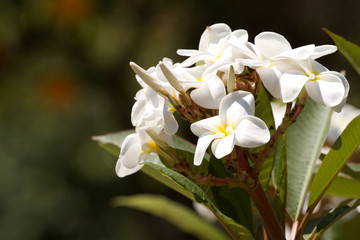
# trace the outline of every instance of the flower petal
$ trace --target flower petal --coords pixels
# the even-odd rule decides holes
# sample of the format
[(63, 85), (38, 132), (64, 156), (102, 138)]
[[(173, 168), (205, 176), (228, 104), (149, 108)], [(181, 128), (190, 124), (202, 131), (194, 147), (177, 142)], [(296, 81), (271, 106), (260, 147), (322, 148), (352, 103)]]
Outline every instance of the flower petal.
[(224, 97), (220, 104), (219, 112), (220, 120), (223, 126), (230, 125), (237, 125), (241, 116), (248, 115), (254, 115), (255, 111), (255, 103), (254, 96), (249, 92), (240, 90), (231, 93)]
[(318, 75), (319, 73), (328, 71), (328, 69), (324, 66), (315, 60), (313, 59), (309, 59), (309, 63), (310, 69), (307, 71), (311, 71), (308, 73)]
[(124, 139), (124, 141), (122, 145), (118, 161), (120, 165), (118, 166), (123, 166), (129, 169), (131, 169), (136, 168), (139, 164), (140, 154), (141, 156), (142, 150), (142, 146), (140, 138), (138, 134), (134, 133), (129, 135)]
[(256, 69), (263, 83), (265, 88), (269, 91), (272, 96), (276, 98), (281, 98), (281, 93), (279, 81), (281, 74), (279, 70), (275, 67), (261, 67)]
[(192, 56), (182, 62), (181, 65), (184, 67), (188, 67), (198, 62), (203, 61), (210, 61), (214, 60), (215, 56), (211, 53), (206, 52), (202, 52), (198, 51), (198, 54)]
[(204, 82), (204, 85), (200, 88), (193, 90), (190, 94), (190, 95), (194, 102), (202, 107), (210, 109), (218, 109), (221, 101), (226, 94), (225, 88), (224, 84), (221, 79), (216, 76), (213, 76)]
[(256, 46), (265, 57), (270, 58), (281, 53), (292, 49), (291, 46), (284, 36), (281, 35), (273, 32), (262, 32), (256, 36), (254, 42)]
[(333, 53), (337, 50), (337, 47), (333, 45), (322, 45), (320, 46), (316, 46), (314, 52), (311, 56), (314, 59), (316, 59), (323, 56)]
[(283, 59), (285, 58), (297, 60), (305, 60), (309, 58), (314, 52), (315, 48), (315, 45), (313, 44), (309, 44), (311, 45), (308, 45), (296, 48), (279, 54), (274, 57), (273, 60), (278, 59)]
[(232, 33), (227, 36), (227, 40), (230, 41), (235, 41), (239, 42), (244, 43), (248, 41), (248, 35), (247, 31), (243, 29), (238, 29), (240, 30), (236, 30), (232, 32)]
[(297, 70), (290, 70), (282, 75), (279, 81), (280, 85), (281, 93), (281, 98), (284, 103), (292, 102), (292, 101), (296, 99), (304, 86), (309, 79), (309, 77), (304, 74), (304, 72)]
[(133, 168), (128, 168), (123, 165), (121, 161), (118, 161), (116, 165), (116, 174), (121, 178), (125, 177), (126, 176), (130, 175), (136, 172), (142, 168), (143, 164), (139, 164)]
[(212, 134), (212, 132), (205, 132), (199, 137), (196, 148), (194, 156), (194, 165), (199, 166), (201, 163), (204, 157), (206, 151), (212, 141), (217, 138), (221, 136), (220, 134)]
[(330, 71), (330, 73), (335, 75), (340, 78), (345, 88), (345, 94), (343, 99), (341, 103), (331, 108), (336, 112), (340, 112), (345, 104), (346, 104), (347, 99), (350, 86), (347, 80), (343, 75), (339, 73), (334, 71)]
[(231, 33), (231, 28), (227, 25), (223, 23), (217, 23), (219, 24), (214, 24), (209, 27), (207, 27), (205, 31), (203, 33), (200, 39), (199, 46), (199, 50), (204, 52), (208, 52), (212, 46), (210, 45), (216, 45), (221, 39), (225, 37)]
[(178, 49), (177, 52), (178, 55), (182, 56), (186, 56), (190, 57), (198, 54), (199, 52), (198, 50), (188, 49)]
[(230, 130), (230, 134), (227, 136), (223, 138), (219, 139), (215, 139), (212, 144), (212, 152), (217, 159), (220, 159), (231, 153), (234, 147), (235, 143), (235, 135), (232, 128), (229, 125), (228, 127), (229, 132)]
[(174, 116), (168, 108), (168, 107), (164, 105), (163, 109), (163, 113), (164, 129), (165, 133), (169, 135), (174, 135), (178, 130), (179, 126)]
[(230, 38), (230, 39), (228, 42), (231, 46), (239, 51), (244, 55), (246, 59), (249, 59), (258, 61), (262, 61), (261, 54), (254, 44), (253, 44), (249, 42), (245, 42), (245, 43), (237, 41), (234, 39)]
[(345, 88), (340, 78), (330, 72), (325, 72), (327, 73), (322, 73), (316, 76), (316, 80), (307, 82), (305, 86), (307, 92), (309, 96), (315, 101), (321, 104), (329, 107), (333, 107), (339, 105), (343, 100), (345, 96)]
[(235, 130), (236, 145), (247, 148), (252, 148), (260, 146), (268, 142), (270, 138), (270, 133), (265, 123), (260, 119), (254, 116), (243, 116), (241, 121)]
[(218, 132), (218, 127), (221, 125), (219, 116), (213, 116), (215, 117), (210, 117), (196, 122), (191, 124), (190, 128), (193, 133), (197, 136), (199, 136), (206, 132), (210, 131), (214, 133), (217, 132)]

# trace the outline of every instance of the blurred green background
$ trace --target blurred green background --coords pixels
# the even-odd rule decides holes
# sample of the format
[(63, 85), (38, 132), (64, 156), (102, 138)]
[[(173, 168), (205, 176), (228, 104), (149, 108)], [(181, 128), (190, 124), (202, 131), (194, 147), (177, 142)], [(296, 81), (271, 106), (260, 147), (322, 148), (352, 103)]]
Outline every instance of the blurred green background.
[[(134, 96), (139, 87), (128, 64), (131, 60), (146, 68), (154, 65), (165, 56), (177, 61), (184, 60), (175, 54), (178, 48), (196, 49), (200, 37), (206, 26), (219, 22), (224, 22), (234, 29), (245, 28), (249, 33), (251, 42), (256, 34), (268, 30), (282, 33), (294, 47), (309, 44), (331, 44), (331, 40), (320, 28), (325, 27), (355, 43), (360, 43), (359, 1), (336, 0), (320, 1), (307, 0), (299, 1), (242, 1), (184, 0), (180, 1), (112, 0), (0, 0), (0, 240), (60, 239), (196, 239), (191, 236), (182, 233), (169, 223), (145, 213), (123, 208), (111, 209), (108, 202), (113, 196), (141, 193), (163, 194), (190, 206), (190, 202), (141, 173), (120, 180), (114, 172), (116, 159), (91, 141), (91, 136), (131, 128), (130, 114)], [(337, 53), (319, 60), (330, 69), (338, 71), (345, 69), (351, 86), (349, 102), (360, 108), (359, 78), (341, 55)], [(346, 231), (349, 237), (343, 235), (332, 239), (358, 239), (350, 236), (359, 236), (359, 228), (354, 225), (359, 219), (350, 219), (352, 228)], [(344, 227), (340, 224), (334, 228), (339, 234)]]

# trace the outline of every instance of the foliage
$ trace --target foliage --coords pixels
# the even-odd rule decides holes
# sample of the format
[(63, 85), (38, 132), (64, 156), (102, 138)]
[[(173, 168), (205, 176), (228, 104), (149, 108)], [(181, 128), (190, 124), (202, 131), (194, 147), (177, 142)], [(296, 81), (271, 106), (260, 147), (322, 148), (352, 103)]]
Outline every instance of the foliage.
[[(344, 106), (349, 89), (347, 80), (340, 74), (321, 67), (314, 59), (334, 51), (334, 47), (328, 46), (315, 47), (307, 46), (301, 49), (304, 55), (308, 54), (308, 62), (299, 64), (307, 74), (303, 76), (299, 69), (282, 72), (279, 80), (280, 90), (285, 91), (291, 88), (291, 93), (277, 93), (276, 85), (269, 85), (269, 75), (263, 71), (273, 71), (279, 61), (286, 65), (290, 59), (297, 64), (303, 60), (299, 49), (292, 49), (273, 56), (259, 45), (270, 39), (281, 42), (278, 48), (287, 48), (287, 42), (277, 35), (266, 32), (258, 35), (254, 46), (262, 50), (272, 64), (265, 68), (255, 55), (253, 62), (241, 59), (240, 63), (249, 64), (254, 70), (245, 69), (240, 75), (231, 64), (226, 81), (219, 82), (227, 74), (219, 70), (216, 73), (217, 79), (206, 82), (200, 87), (186, 88), (187, 84), (199, 84), (189, 79), (183, 83), (180, 76), (183, 70), (175, 70), (173, 63), (165, 59), (155, 69), (167, 79), (171, 86), (163, 85), (150, 70), (146, 71), (133, 62), (129, 64), (146, 85), (137, 96), (137, 102), (133, 108), (132, 122), (136, 128), (135, 132), (132, 130), (94, 137), (98, 144), (118, 157), (117, 172), (120, 178), (133, 173), (138, 168), (153, 178), (190, 199), (206, 206), (216, 217), (233, 239), (285, 239), (284, 231), (286, 223), (291, 222), (292, 233), (291, 240), (301, 239), (305, 236), (316, 240), (331, 226), (343, 216), (360, 205), (359, 200), (351, 201), (358, 198), (359, 176), (358, 165), (346, 163), (360, 144), (360, 115), (351, 121), (326, 154), (318, 168), (316, 166), (325, 143), (330, 124), (332, 110), (338, 111)], [(153, 213), (168, 219), (180, 228), (203, 239), (214, 239), (209, 236), (214, 234), (220, 239), (224, 238), (217, 229), (205, 230), (209, 227), (187, 210), (176, 219), (176, 213), (181, 207), (162, 198), (149, 195), (118, 198), (113, 201), (118, 205), (132, 207)], [(160, 96), (158, 102), (167, 108), (169, 103), (178, 113), (179, 117), (191, 123), (191, 131), (200, 138), (195, 145), (173, 134), (173, 130), (178, 128), (173, 119), (167, 112), (163, 112), (165, 121), (160, 123), (152, 118), (148, 121), (140, 118), (150, 116), (143, 113), (144, 109), (139, 103), (146, 99), (154, 99)], [(207, 45), (210, 38), (222, 31), (226, 32), (230, 29), (224, 24), (210, 26), (206, 31), (199, 47), (208, 51), (208, 55), (194, 51), (178, 50), (178, 54), (190, 57), (182, 63), (186, 66), (198, 63), (195, 68), (200, 69), (218, 60)], [(356, 70), (359, 66), (359, 47), (326, 30), (333, 39), (342, 53), (350, 60)], [(350, 198), (331, 210), (324, 210), (320, 217), (309, 220), (320, 201), (327, 196), (334, 196)], [(274, 116), (278, 113), (272, 111), (267, 91), (287, 104), (281, 125), (275, 127)], [(324, 93), (325, 87), (320, 91), (321, 97), (314, 93), (323, 87), (321, 82), (316, 88), (313, 84), (318, 81), (338, 82), (343, 90), (334, 90), (331, 96), (342, 94), (335, 103)], [(284, 82), (296, 78), (304, 83), (300, 87), (292, 88)], [(239, 132), (237, 128), (242, 122), (234, 119), (248, 119), (256, 128), (250, 124)], [(262, 136), (262, 141), (249, 137), (251, 130)], [(267, 195), (263, 189), (274, 189), (275, 196)], [(130, 155), (138, 163), (134, 166), (128, 163)], [(211, 93), (222, 99), (210, 98), (206, 93), (210, 89)], [(225, 82), (227, 95), (220, 89)], [(149, 86), (158, 93), (146, 91)], [(260, 216), (262, 224), (254, 224)], [(270, 134), (267, 142), (261, 143)], [(144, 124), (153, 128), (142, 128)], [(263, 132), (263, 126), (270, 130)], [(209, 59), (199, 59), (206, 55)], [(212, 28), (219, 32), (211, 33)], [(251, 202), (257, 210), (253, 211)], [(218, 109), (212, 110), (218, 104)], [(260, 230), (263, 225), (264, 233)], [(306, 199), (309, 193), (308, 204)], [(233, 42), (231, 46), (238, 44)]]

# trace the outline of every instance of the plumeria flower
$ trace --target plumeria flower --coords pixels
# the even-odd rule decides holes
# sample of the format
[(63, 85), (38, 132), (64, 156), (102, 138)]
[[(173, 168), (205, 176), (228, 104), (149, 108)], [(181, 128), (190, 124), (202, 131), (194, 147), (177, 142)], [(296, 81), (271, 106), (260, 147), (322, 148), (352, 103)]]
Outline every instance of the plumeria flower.
[[(119, 177), (124, 177), (134, 173), (141, 169), (145, 161), (146, 162), (152, 162), (157, 164), (161, 164), (158, 155), (159, 147), (151, 137), (144, 131), (136, 131), (138, 132), (129, 135), (125, 138), (122, 144), (120, 153), (119, 158), (116, 165), (116, 172)], [(159, 133), (159, 138), (163, 139), (169, 143), (169, 136), (167, 136), (164, 132)]]
[(336, 46), (328, 45), (316, 46), (312, 44), (293, 49), (285, 37), (279, 34), (272, 32), (262, 32), (255, 37), (254, 44), (249, 42), (245, 44), (240, 44), (233, 41), (230, 42), (232, 45), (242, 51), (246, 57), (241, 59), (236, 59), (242, 64), (255, 69), (259, 74), (266, 89), (276, 98), (282, 98), (281, 87), (279, 81), (283, 73), (293, 69), (298, 69), (297, 62), (302, 61), (306, 61), (309, 59), (316, 59), (320, 57), (334, 52), (337, 50)]
[(254, 40), (254, 44), (248, 42), (244, 44), (234, 41), (229, 41), (230, 44), (241, 51), (247, 57), (241, 60), (241, 62), (250, 67), (263, 67), (269, 65), (278, 60), (290, 59), (295, 60), (299, 60), (316, 59), (322, 56), (333, 53), (337, 50), (336, 46), (332, 45), (326, 45), (316, 46), (312, 44), (300, 47), (293, 49), (290, 44), (285, 37), (281, 35), (274, 32), (262, 32), (256, 36)]
[(360, 109), (359, 109), (354, 106), (350, 104), (345, 104), (341, 112), (337, 113), (336, 112), (332, 114), (329, 130), (327, 137), (327, 141), (331, 146), (341, 134), (346, 127), (353, 119), (359, 115), (360, 115)]
[(172, 108), (171, 104), (149, 87), (145, 84), (144, 88), (137, 92), (136, 97), (135, 96), (136, 101), (132, 108), (131, 119), (133, 126), (139, 129), (153, 129), (158, 132), (164, 128), (165, 133), (169, 135), (174, 135), (177, 131), (179, 126), (172, 112)]
[(328, 70), (324, 66), (312, 59), (306, 61), (298, 62), (302, 69), (293, 69), (286, 72), (281, 76), (279, 82), (282, 101), (286, 103), (295, 100), (304, 86), (305, 88), (310, 98), (311, 98), (316, 102), (325, 106), (331, 107), (336, 111), (340, 111), (346, 100), (348, 95), (349, 87), (348, 81), (346, 79), (343, 75), (337, 72)]
[(158, 122), (157, 127), (161, 126), (167, 134), (172, 135), (176, 133), (178, 129), (178, 125), (176, 120), (172, 113), (174, 109), (168, 100), (164, 95), (171, 93), (173, 97), (178, 97), (178, 92), (168, 83), (162, 81), (157, 77), (158, 71), (153, 67), (146, 71), (134, 63), (130, 63), (131, 66), (136, 73), (137, 73), (136, 77), (139, 83), (143, 88), (136, 95), (135, 99), (137, 100), (132, 109), (131, 118), (133, 125), (137, 127), (144, 126), (148, 126), (149, 120)]
[[(230, 63), (234, 63), (235, 58), (242, 56), (241, 52), (234, 51), (233, 47), (228, 43), (228, 40), (236, 41), (244, 43), (248, 41), (248, 36), (247, 31), (243, 30), (237, 30), (232, 32), (229, 26), (223, 23), (219, 23), (206, 28), (200, 39), (199, 46), (199, 50), (188, 50), (180, 49), (176, 52), (182, 56), (188, 56), (189, 58), (184, 61), (182, 65), (187, 67), (199, 62), (203, 61), (207, 65), (215, 63), (220, 63), (225, 62)], [(239, 69), (240, 73), (243, 69)], [(241, 55), (237, 56), (240, 52)]]
[(231, 153), (235, 145), (247, 148), (253, 148), (264, 144), (269, 141), (270, 137), (269, 131), (265, 123), (260, 119), (254, 116), (255, 108), (254, 98), (252, 94), (248, 92), (239, 90), (241, 91), (232, 92), (222, 99), (219, 110), (219, 115), (198, 121), (191, 125), (191, 130), (195, 135), (199, 136), (195, 153), (194, 160), (194, 165), (200, 165), (207, 149), (211, 143), (212, 151), (215, 157), (219, 159)]

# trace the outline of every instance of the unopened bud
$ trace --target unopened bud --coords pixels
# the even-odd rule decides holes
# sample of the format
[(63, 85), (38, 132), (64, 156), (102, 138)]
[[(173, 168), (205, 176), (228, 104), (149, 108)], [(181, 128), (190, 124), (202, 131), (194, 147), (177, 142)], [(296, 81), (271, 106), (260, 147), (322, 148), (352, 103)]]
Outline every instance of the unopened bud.
[(157, 80), (155, 79), (150, 75), (142, 68), (135, 63), (134, 62), (130, 62), (130, 66), (135, 73), (150, 87), (155, 91), (161, 95), (163, 96), (167, 96), (168, 94), (164, 87), (160, 84), (159, 84)]
[(178, 80), (167, 66), (162, 62), (160, 62), (159, 65), (161, 69), (161, 70), (168, 81), (177, 91), (181, 93), (185, 92), (183, 87)]
[(166, 65), (165, 63), (161, 62), (159, 63), (161, 70), (168, 81), (174, 89), (178, 91), (187, 103), (188, 104), (192, 102), (181, 84), (178, 80), (177, 78), (172, 72)]
[(230, 93), (234, 91), (235, 87), (235, 78), (234, 67), (231, 65), (230, 67), (228, 79), (227, 83), (227, 87), (228, 93)]

